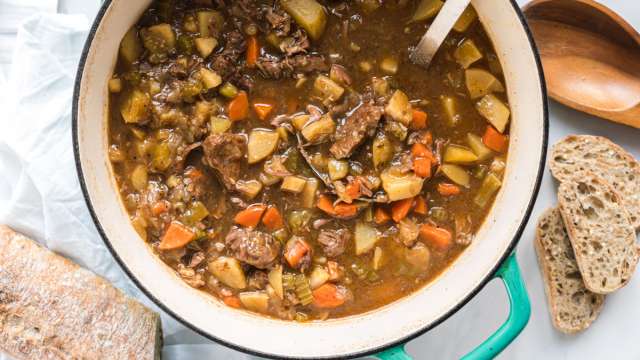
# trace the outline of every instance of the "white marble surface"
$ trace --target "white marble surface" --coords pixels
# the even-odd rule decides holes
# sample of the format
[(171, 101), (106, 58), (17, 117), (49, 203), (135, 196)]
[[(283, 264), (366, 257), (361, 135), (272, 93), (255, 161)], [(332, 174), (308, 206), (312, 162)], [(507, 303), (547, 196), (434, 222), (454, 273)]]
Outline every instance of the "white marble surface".
[[(556, 186), (547, 170), (542, 184), (540, 194), (530, 221), (518, 246), (517, 255), (532, 303), (532, 314), (528, 326), (516, 340), (499, 358), (506, 359), (640, 359), (640, 347), (635, 329), (640, 319), (640, 280), (636, 278), (624, 289), (608, 297), (604, 309), (599, 318), (588, 331), (576, 336), (564, 336), (552, 329), (541, 279), (532, 244), (537, 217), (545, 209), (556, 204)], [(495, 330), (506, 317), (508, 310), (507, 297), (500, 282), (493, 281), (461, 310), (443, 324), (409, 343), (406, 349), (417, 359), (454, 359), (467, 352)], [(550, 100), (550, 145), (568, 134), (596, 134), (608, 137), (640, 158), (640, 130), (610, 123), (576, 112)], [(604, 4), (621, 14), (636, 28), (640, 28), (640, 2), (636, 0), (602, 0)], [(60, 0), (59, 11), (67, 13), (82, 13), (92, 18), (97, 10), (98, 2), (86, 0)], [(209, 354), (208, 358), (246, 358), (227, 351), (223, 353)], [(194, 343), (208, 343), (196, 335), (192, 338)], [(524, 5), (527, 0), (518, 0), (519, 5)], [(206, 354), (200, 353), (198, 359)]]

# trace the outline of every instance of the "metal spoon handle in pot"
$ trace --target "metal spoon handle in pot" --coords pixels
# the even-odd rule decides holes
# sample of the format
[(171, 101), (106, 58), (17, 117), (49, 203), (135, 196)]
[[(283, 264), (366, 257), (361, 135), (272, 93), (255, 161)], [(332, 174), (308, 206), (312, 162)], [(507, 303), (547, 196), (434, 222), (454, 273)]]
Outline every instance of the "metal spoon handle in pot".
[(428, 67), (434, 56), (446, 37), (469, 4), (471, 0), (447, 0), (429, 28), (418, 44), (413, 50), (410, 55), (410, 60), (416, 64)]

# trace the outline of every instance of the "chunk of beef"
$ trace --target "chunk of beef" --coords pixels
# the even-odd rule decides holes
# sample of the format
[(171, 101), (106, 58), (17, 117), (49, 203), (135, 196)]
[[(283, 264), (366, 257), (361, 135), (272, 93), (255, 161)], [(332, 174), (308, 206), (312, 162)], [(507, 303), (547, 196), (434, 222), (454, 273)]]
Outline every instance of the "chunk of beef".
[(211, 68), (215, 71), (222, 77), (226, 79), (232, 76), (239, 76), (235, 73), (240, 72), (237, 64), (240, 60), (240, 56), (246, 47), (244, 38), (241, 32), (237, 30), (233, 30), (225, 33), (224, 37), (225, 41), (224, 49), (219, 53), (213, 57), (211, 64)]
[(335, 257), (339, 256), (344, 253), (347, 244), (351, 239), (351, 235), (350, 231), (346, 229), (332, 230), (323, 229), (319, 234), (317, 240), (321, 244), (323, 245), (323, 250), (325, 254), (329, 257)]
[(279, 47), (282, 52), (289, 56), (300, 53), (306, 53), (306, 52), (310, 45), (310, 42), (306, 33), (300, 29), (295, 32), (291, 36), (286, 38), (280, 43)]
[(399, 230), (399, 237), (405, 246), (410, 247), (414, 245), (419, 235), (419, 226), (416, 222), (409, 218), (405, 218), (400, 222), (398, 226)]
[(241, 170), (241, 164), (246, 152), (246, 141), (244, 136), (236, 134), (226, 133), (219, 134), (215, 133), (208, 136), (203, 142), (204, 158), (204, 162), (218, 173), (223, 183), (227, 189), (231, 190), (235, 189), (235, 182), (239, 179)]
[(338, 159), (349, 157), (356, 147), (362, 143), (367, 136), (373, 136), (378, 123), (384, 111), (382, 107), (374, 105), (373, 103), (365, 103), (358, 108), (350, 115), (346, 118), (345, 123), (338, 127), (336, 134), (336, 141), (329, 150)]
[(245, 263), (261, 269), (269, 267), (278, 256), (281, 248), (280, 243), (269, 234), (254, 230), (235, 227), (230, 230), (225, 239), (225, 242), (235, 258)]
[(325, 71), (329, 69), (324, 56), (319, 54), (300, 54), (282, 59), (271, 57), (262, 57), (258, 59), (257, 66), (263, 76), (268, 79), (279, 79), (287, 77), (291, 77), (294, 73), (308, 73), (316, 71)]
[(266, 12), (265, 17), (269, 23), (272, 30), (274, 30), (275, 34), (279, 36), (286, 36), (290, 33), (292, 25), (292, 20), (290, 16), (284, 11), (280, 9), (274, 10), (273, 8), (269, 8)]

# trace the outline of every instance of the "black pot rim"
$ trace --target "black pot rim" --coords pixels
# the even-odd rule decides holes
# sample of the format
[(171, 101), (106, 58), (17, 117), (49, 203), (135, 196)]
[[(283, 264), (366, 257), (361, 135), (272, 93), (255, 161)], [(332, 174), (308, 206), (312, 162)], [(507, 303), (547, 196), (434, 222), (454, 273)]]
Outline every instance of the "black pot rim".
[[(328, 359), (337, 358), (348, 359), (372, 355), (412, 340), (439, 325), (462, 308), (486, 286), (500, 266), (514, 250), (529, 220), (538, 195), (545, 167), (548, 141), (549, 120), (548, 115), (548, 100), (544, 76), (540, 56), (529, 27), (523, 14), (515, 0), (509, 0), (527, 36), (529, 44), (534, 55), (541, 86), (543, 113), (543, 142), (540, 150), (541, 154), (539, 169), (533, 191), (523, 218), (509, 245), (488, 275), (471, 291), (453, 307), (434, 321), (425, 325), (411, 334), (384, 345), (370, 348), (364, 351), (351, 353), (347, 355), (319, 357), (310, 359)], [(227, 342), (203, 331), (173, 311), (153, 295), (133, 274), (112, 246), (103, 228), (95, 211), (89, 195), (81, 164), (78, 136), (78, 110), (82, 77), (89, 51), (95, 37), (98, 28), (112, 0), (104, 0), (98, 12), (90, 30), (82, 52), (75, 80), (72, 111), (72, 140), (77, 173), (85, 201), (97, 230), (106, 246), (121, 268), (142, 292), (166, 313), (190, 329), (208, 339), (222, 345), (247, 354), (275, 359), (284, 359), (281, 355), (266, 353)]]

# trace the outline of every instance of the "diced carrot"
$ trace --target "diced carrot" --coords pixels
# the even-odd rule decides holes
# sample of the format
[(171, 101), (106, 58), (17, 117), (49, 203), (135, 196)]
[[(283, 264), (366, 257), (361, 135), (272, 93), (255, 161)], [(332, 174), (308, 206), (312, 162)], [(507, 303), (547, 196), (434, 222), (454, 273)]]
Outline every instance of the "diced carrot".
[(170, 222), (170, 224), (162, 238), (160, 243), (158, 247), (161, 250), (170, 250), (177, 249), (183, 247), (193, 240), (195, 239), (195, 233), (190, 229), (181, 223), (177, 221)]
[(313, 301), (313, 305), (318, 308), (335, 308), (344, 304), (345, 298), (343, 294), (338, 290), (337, 286), (330, 283), (326, 283), (312, 291)]
[(375, 210), (374, 215), (374, 219), (375, 223), (379, 225), (384, 224), (390, 221), (392, 219), (391, 218), (387, 212), (382, 207), (378, 206)]
[(413, 204), (413, 198), (406, 199), (400, 200), (393, 202), (391, 210), (391, 217), (395, 222), (399, 222), (407, 216)]
[(265, 121), (267, 120), (274, 107), (273, 105), (265, 102), (258, 102), (253, 104), (253, 107), (255, 112), (260, 120)]
[(246, 61), (247, 67), (251, 68), (255, 67), (259, 54), (259, 46), (258, 41), (256, 36), (250, 36), (247, 41)]
[(413, 159), (413, 169), (416, 175), (423, 178), (427, 178), (431, 176), (431, 160), (427, 158), (423, 157), (418, 157)]
[(265, 211), (262, 221), (266, 228), (272, 231), (280, 229), (284, 227), (284, 222), (282, 217), (280, 213), (276, 207), (272, 206)]
[(256, 227), (259, 223), (261, 218), (267, 207), (267, 206), (261, 203), (257, 203), (251, 205), (244, 210), (237, 213), (234, 220), (237, 224), (247, 227)]
[(357, 206), (354, 204), (339, 203), (334, 206), (334, 212), (337, 217), (339, 217), (346, 218), (355, 216), (357, 214), (358, 210)]
[(506, 151), (508, 146), (508, 137), (500, 133), (493, 127), (490, 125), (488, 125), (484, 135), (482, 141), (486, 146), (495, 151), (501, 153)]
[(423, 215), (427, 215), (428, 211), (427, 203), (426, 203), (425, 199), (421, 196), (417, 196), (415, 199), (415, 203), (413, 211), (418, 214)]
[(449, 248), (452, 244), (452, 236), (451, 232), (443, 228), (436, 227), (428, 224), (423, 224), (420, 228), (419, 234), (421, 239), (437, 249), (441, 250), (445, 250)]
[(233, 121), (237, 121), (242, 120), (246, 118), (248, 114), (248, 97), (246, 91), (240, 91), (236, 97), (229, 102), (228, 107), (228, 113), (229, 119)]
[(205, 175), (198, 169), (194, 167), (189, 167), (184, 174), (192, 180), (196, 181), (196, 180), (201, 178), (201, 177)]
[(411, 153), (414, 158), (420, 157), (424, 157), (426, 158), (430, 157), (431, 153), (431, 151), (424, 145), (420, 143), (416, 143), (414, 144), (413, 144), (411, 149)]
[(350, 182), (346, 185), (345, 189), (345, 193), (349, 198), (354, 199), (358, 198), (360, 194), (360, 188), (361, 184), (360, 179), (356, 177)]
[(318, 200), (317, 205), (318, 208), (326, 213), (330, 215), (335, 215), (335, 210), (333, 205), (333, 201), (327, 196), (325, 195), (321, 195)]
[(424, 131), (426, 132), (421, 132), (421, 142), (423, 142), (425, 144), (432, 145), (433, 141), (433, 137), (431, 131)]
[(238, 297), (231, 295), (233, 296), (228, 296), (223, 298), (223, 302), (228, 306), (235, 308), (241, 308), (241, 303)]
[(439, 183), (437, 187), (438, 192), (442, 195), (445, 196), (450, 196), (457, 195), (461, 192), (460, 188), (456, 185), (448, 183)]
[(310, 247), (305, 241), (297, 239), (294, 244), (286, 249), (284, 255), (285, 258), (291, 267), (297, 268), (305, 254), (310, 251)]
[(160, 200), (153, 204), (151, 211), (154, 216), (157, 216), (168, 211), (169, 209), (170, 203), (166, 200)]
[(427, 127), (427, 119), (428, 117), (426, 112), (420, 110), (414, 109), (413, 108), (411, 128), (416, 129), (423, 129)]

